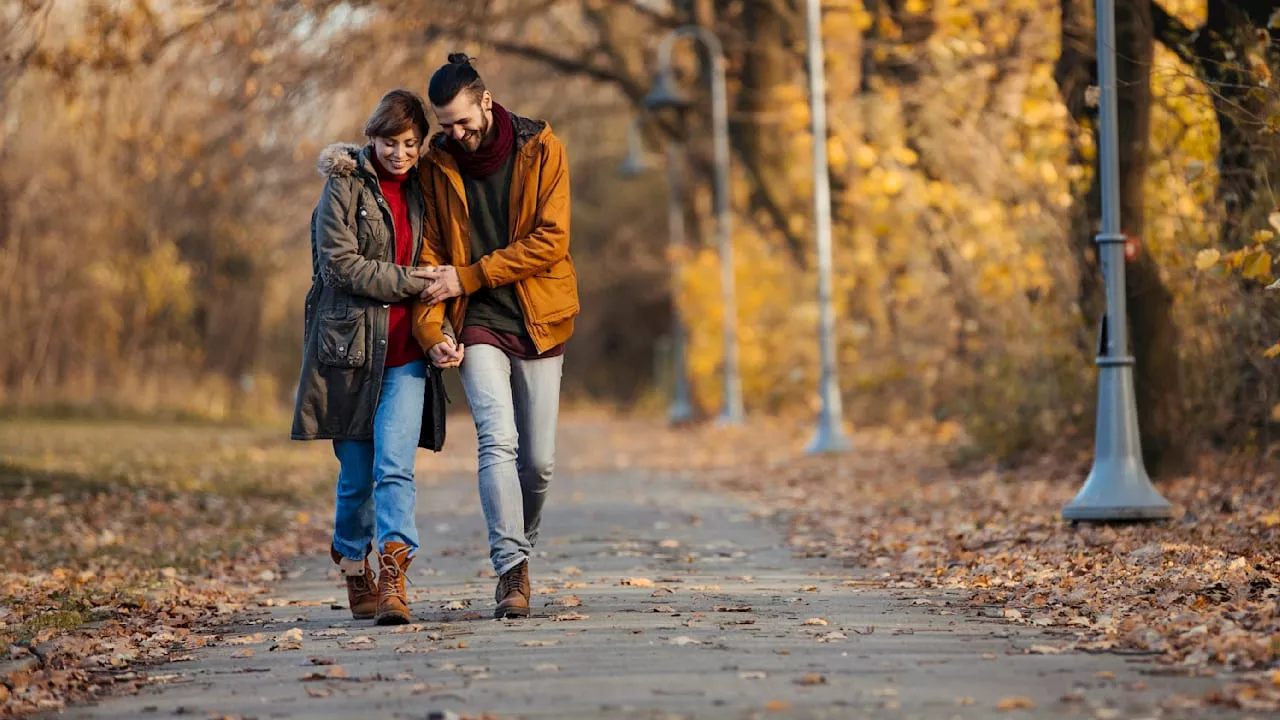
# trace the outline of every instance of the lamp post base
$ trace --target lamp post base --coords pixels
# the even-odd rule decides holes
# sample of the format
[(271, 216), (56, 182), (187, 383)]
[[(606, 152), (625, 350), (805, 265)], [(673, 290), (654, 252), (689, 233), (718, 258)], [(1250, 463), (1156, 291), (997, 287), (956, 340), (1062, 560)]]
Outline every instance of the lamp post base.
[(822, 417), (811, 440), (805, 450), (805, 455), (833, 454), (844, 453), (852, 450), (853, 444), (851, 439), (844, 431), (839, 422), (831, 422), (827, 417)]
[(668, 410), (668, 422), (672, 425), (682, 425), (691, 422), (694, 416), (692, 405), (686, 400), (677, 400), (671, 404)]
[(1132, 358), (1100, 358), (1100, 369), (1094, 465), (1084, 485), (1076, 496), (1063, 510), (1062, 517), (1069, 520), (1106, 521), (1158, 520), (1172, 517), (1173, 512), (1170, 504), (1153, 486), (1142, 462), (1133, 389)]
[(717, 424), (721, 426), (742, 426), (745, 422), (745, 413), (741, 407), (728, 406), (722, 409), (717, 420)]

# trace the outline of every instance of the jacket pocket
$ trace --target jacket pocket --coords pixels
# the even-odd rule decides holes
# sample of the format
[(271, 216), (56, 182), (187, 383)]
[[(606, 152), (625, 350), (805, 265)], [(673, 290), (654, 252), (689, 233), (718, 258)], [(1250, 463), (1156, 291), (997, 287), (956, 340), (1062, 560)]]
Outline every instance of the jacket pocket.
[(320, 314), (318, 325), (318, 358), (321, 363), (340, 368), (355, 368), (363, 366), (366, 360), (366, 332), (365, 311), (360, 308), (346, 308), (341, 310), (327, 310)]
[(576, 273), (570, 261), (563, 261), (533, 276), (527, 283), (528, 298), (532, 306), (533, 321), (540, 323), (553, 323), (578, 313), (579, 304)]

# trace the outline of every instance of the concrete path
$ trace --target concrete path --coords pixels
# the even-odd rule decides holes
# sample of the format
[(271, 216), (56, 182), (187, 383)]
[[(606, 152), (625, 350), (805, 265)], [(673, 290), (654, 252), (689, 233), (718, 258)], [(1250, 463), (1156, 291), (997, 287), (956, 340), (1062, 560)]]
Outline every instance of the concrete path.
[(1028, 717), (1059, 718), (1234, 717), (1221, 708), (1190, 715), (1158, 706), (1173, 695), (1203, 693), (1214, 681), (1161, 675), (1143, 657), (1053, 653), (1063, 639), (977, 617), (937, 593), (878, 589), (869, 579), (810, 560), (793, 559), (777, 530), (760, 522), (750, 508), (675, 480), (634, 474), (559, 478), (553, 492), (533, 570), (535, 617), (524, 621), (491, 621), (493, 585), (472, 478), (461, 479), (421, 491), (422, 550), (410, 573), (412, 606), (420, 624), (394, 630), (352, 620), (342, 607), (343, 590), (326, 556), (302, 559), (270, 598), (284, 607), (263, 607), (188, 660), (152, 670), (158, 680), (146, 693), (63, 712), (69, 718), (225, 717), (258, 718), (424, 718), (457, 715), (538, 718), (951, 718)]

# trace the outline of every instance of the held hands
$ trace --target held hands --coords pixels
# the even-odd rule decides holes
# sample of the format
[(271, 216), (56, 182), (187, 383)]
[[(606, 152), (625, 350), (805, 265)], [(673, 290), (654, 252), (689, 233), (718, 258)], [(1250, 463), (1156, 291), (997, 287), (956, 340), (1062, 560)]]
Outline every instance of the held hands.
[[(437, 266), (435, 267), (418, 267), (410, 270), (410, 276), (418, 278), (423, 278), (429, 281), (427, 287), (418, 298), (430, 306), (462, 294), (456, 268), (449, 266)], [(445, 340), (432, 346), (427, 352), (430, 361), (438, 368), (455, 368), (460, 366), (464, 357), (464, 347), (449, 337)]]
[(439, 368), (454, 368), (459, 367), (463, 360), (464, 354), (464, 346), (455, 343), (452, 339), (447, 338), (442, 342), (438, 343), (428, 350), (428, 355), (433, 365)]
[(449, 299), (462, 295), (462, 290), (456, 267), (451, 266), (415, 267), (411, 272), (411, 276), (428, 279), (430, 282), (419, 298), (423, 302), (429, 305), (434, 305)]

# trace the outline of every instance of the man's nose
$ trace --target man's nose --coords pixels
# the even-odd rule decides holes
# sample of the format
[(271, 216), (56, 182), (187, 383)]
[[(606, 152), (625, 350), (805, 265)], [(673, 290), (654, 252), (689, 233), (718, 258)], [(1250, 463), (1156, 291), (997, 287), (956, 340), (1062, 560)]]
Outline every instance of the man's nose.
[(462, 127), (456, 125), (451, 128), (451, 132), (453, 139), (457, 140), (461, 140), (466, 134), (466, 129)]

